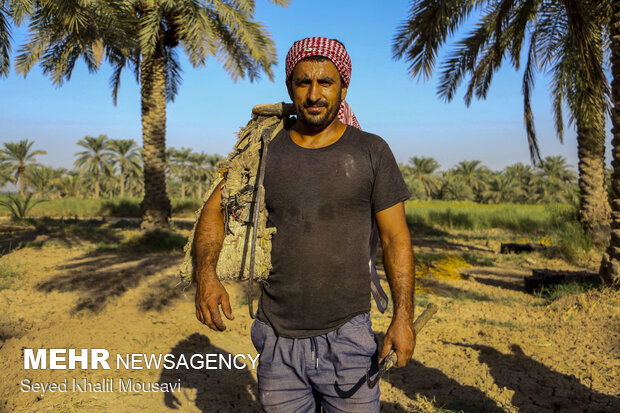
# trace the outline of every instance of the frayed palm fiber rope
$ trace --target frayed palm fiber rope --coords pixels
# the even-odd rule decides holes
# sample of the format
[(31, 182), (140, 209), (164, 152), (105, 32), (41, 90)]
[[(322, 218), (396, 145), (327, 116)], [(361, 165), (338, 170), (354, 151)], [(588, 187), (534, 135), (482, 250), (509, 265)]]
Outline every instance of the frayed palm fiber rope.
[[(225, 183), (222, 189), (222, 209), (225, 221), (225, 236), (216, 269), (219, 280), (248, 280), (249, 272), (253, 211), (257, 193), (256, 186), (263, 139), (270, 141), (283, 127), (288, 118), (283, 112), (284, 104), (263, 105), (278, 108), (275, 115), (267, 116), (261, 113), (257, 115), (255, 106), (253, 119), (238, 133), (239, 139), (230, 155), (218, 164), (219, 174), (202, 200), (206, 202), (219, 184), (225, 178)], [(276, 228), (267, 228), (267, 213), (263, 195), (261, 200), (253, 279), (262, 282), (266, 280), (272, 267), (271, 262), (271, 240)], [(195, 279), (195, 252), (193, 240), (197, 221), (202, 211), (202, 206), (196, 213), (194, 227), (185, 248), (185, 257), (180, 270), (182, 281), (191, 282)]]

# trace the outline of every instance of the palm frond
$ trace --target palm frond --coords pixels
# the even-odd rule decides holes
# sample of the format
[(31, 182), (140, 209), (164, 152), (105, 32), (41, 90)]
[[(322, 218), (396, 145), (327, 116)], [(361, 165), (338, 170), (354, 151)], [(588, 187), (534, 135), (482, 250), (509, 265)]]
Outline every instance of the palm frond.
[(11, 41), (12, 39), (11, 34), (10, 25), (8, 21), (8, 10), (5, 9), (2, 3), (0, 3), (0, 78), (8, 76), (10, 67), (10, 58), (9, 54), (11, 50)]
[(478, 3), (485, 3), (479, 0), (417, 0), (412, 2), (408, 19), (399, 26), (397, 33), (393, 39), (393, 57), (397, 59), (406, 58), (410, 63), (408, 70), (412, 78), (421, 77), (426, 80), (430, 77), (434, 69), (438, 49), (445, 43), (447, 38), (453, 34), (474, 9)]

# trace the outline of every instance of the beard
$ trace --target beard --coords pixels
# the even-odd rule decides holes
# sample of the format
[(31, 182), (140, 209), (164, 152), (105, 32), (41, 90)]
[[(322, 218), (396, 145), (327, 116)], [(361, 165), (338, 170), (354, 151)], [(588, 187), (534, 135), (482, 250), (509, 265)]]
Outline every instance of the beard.
[[(323, 129), (330, 125), (337, 116), (341, 105), (341, 99), (339, 99), (330, 106), (327, 101), (321, 100), (314, 102), (307, 100), (297, 106), (297, 116), (300, 121), (307, 126), (313, 129)], [(306, 109), (311, 106), (321, 106), (327, 109), (323, 114), (313, 115), (306, 112)]]

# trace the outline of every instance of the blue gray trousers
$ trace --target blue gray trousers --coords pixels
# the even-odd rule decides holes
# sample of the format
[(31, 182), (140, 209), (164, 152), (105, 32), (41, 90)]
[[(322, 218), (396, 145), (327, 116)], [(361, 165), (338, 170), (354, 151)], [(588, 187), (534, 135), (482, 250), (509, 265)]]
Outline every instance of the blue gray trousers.
[(270, 326), (256, 319), (252, 325), (251, 336), (254, 345), (260, 356), (257, 370), (259, 399), (265, 412), (287, 412), (314, 413), (319, 403), (325, 413), (338, 412), (380, 412), (380, 393), (378, 385), (371, 390), (366, 383), (366, 372), (369, 368), (372, 376), (376, 376), (378, 354), (376, 338), (371, 328), (370, 314), (364, 313), (355, 317), (336, 330), (322, 335), (301, 339), (278, 337)]

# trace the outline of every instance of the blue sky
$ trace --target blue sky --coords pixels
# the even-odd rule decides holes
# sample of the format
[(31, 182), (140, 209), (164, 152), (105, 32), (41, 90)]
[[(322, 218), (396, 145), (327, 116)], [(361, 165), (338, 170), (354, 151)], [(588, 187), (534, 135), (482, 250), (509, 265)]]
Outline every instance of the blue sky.
[[(530, 162), (522, 115), (521, 74), (508, 65), (496, 74), (486, 101), (473, 101), (468, 109), (463, 102), (463, 87), (451, 103), (442, 102), (436, 95), (437, 82), (435, 78), (425, 82), (412, 80), (407, 73), (407, 61), (393, 61), (391, 50), (392, 39), (399, 25), (408, 14), (408, 0), (394, 0), (381, 3), (366, 1), (293, 0), (289, 8), (283, 9), (263, 0), (258, 0), (257, 20), (266, 24), (277, 46), (279, 64), (275, 69), (274, 83), (265, 78), (253, 83), (245, 80), (233, 82), (215, 59), (209, 59), (205, 68), (193, 69), (179, 50), (183, 66), (183, 81), (175, 101), (167, 106), (167, 144), (176, 148), (187, 147), (197, 151), (227, 155), (235, 141), (235, 132), (248, 121), (252, 105), (288, 100), (284, 83), (284, 61), (286, 53), (294, 41), (309, 36), (320, 35), (340, 39), (346, 46), (353, 61), (353, 71), (347, 99), (364, 129), (382, 136), (390, 145), (398, 162), (405, 162), (412, 156), (428, 156), (436, 158), (444, 171), (462, 160), (478, 159), (495, 171), (517, 162)], [(141, 145), (140, 94), (134, 75), (129, 70), (124, 73), (117, 106), (113, 105), (109, 86), (110, 68), (105, 64), (97, 74), (89, 74), (84, 64), (80, 62), (75, 69), (71, 80), (57, 89), (36, 66), (25, 79), (12, 71), (8, 78), (0, 79), (0, 143), (24, 139), (35, 140), (34, 148), (46, 150), (48, 154), (37, 158), (39, 162), (53, 166), (71, 167), (78, 148), (75, 142), (87, 135), (105, 134), (114, 139), (134, 139)], [(562, 146), (555, 135), (544, 75), (539, 75), (533, 98), (533, 106), (542, 156), (563, 155), (576, 169), (577, 153), (574, 131), (568, 129)], [(23, 27), (14, 31), (14, 52), (27, 36)]]

